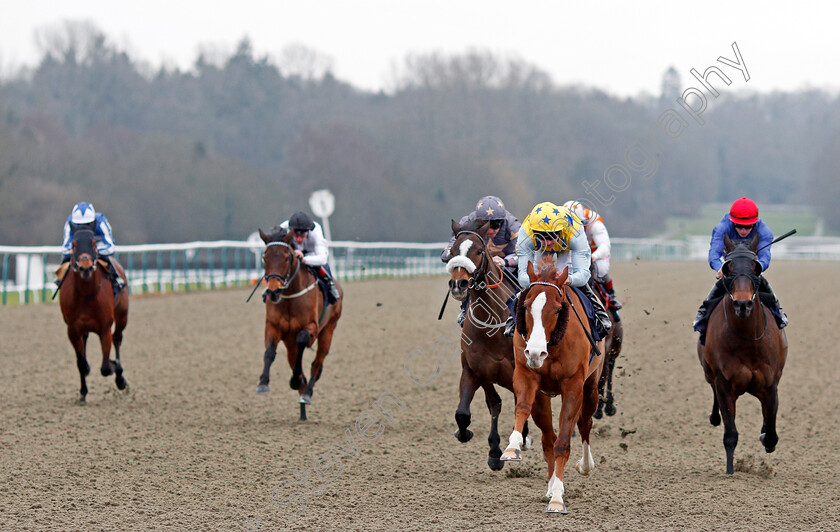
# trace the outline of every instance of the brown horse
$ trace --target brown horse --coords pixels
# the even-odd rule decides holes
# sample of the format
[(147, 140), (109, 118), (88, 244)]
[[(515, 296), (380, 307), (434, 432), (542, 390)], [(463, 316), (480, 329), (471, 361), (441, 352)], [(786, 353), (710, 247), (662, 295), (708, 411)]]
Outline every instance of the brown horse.
[(610, 315), (612, 326), (605, 340), (606, 355), (602, 375), (599, 384), (599, 405), (594, 415), (595, 419), (601, 419), (604, 413), (608, 416), (613, 416), (617, 411), (612, 390), (613, 373), (617, 359), (621, 351), (623, 340), (623, 324), (618, 318), (617, 309), (610, 305), (605, 291), (602, 287), (594, 278), (590, 278), (593, 289)]
[[(263, 296), (266, 308), (264, 368), (255, 393), (269, 393), (270, 368), (275, 358), (278, 344), (282, 341), (286, 348), (288, 361), (292, 371), (289, 387), (299, 391), (300, 421), (306, 421), (306, 405), (311, 403), (314, 384), (321, 377), (324, 359), (328, 354), (336, 325), (341, 315), (343, 298), (332, 305), (326, 307), (314, 273), (297, 257), (291, 245), (292, 234), (281, 229), (273, 232), (270, 236), (259, 230), (260, 237), (266, 244), (263, 260), (265, 268), (264, 278), (268, 286)], [(313, 345), (317, 338), (318, 343), (316, 355), (312, 363), (309, 381), (303, 374), (302, 364), (304, 349)], [(343, 294), (342, 288), (338, 286), (339, 292)]]
[[(505, 301), (519, 289), (502, 272), (493, 260), (485, 238), (490, 225), (481, 219), (468, 223), (461, 227), (452, 219), (452, 230), (456, 238), (452, 248), (452, 257), (446, 266), (452, 277), (449, 281), (450, 293), (454, 299), (462, 301), (469, 296), (469, 304), (461, 335), (461, 356), (462, 370), (459, 388), (459, 402), (455, 417), (458, 427), (454, 436), (462, 443), (468, 442), (474, 434), (467, 428), (471, 421), (470, 405), (479, 386), (484, 390), (485, 400), (491, 416), (491, 424), (488, 442), (490, 446), (488, 465), (492, 470), (501, 470), (505, 464), (499, 459), (502, 453), (499, 447), (498, 419), (501, 409), (502, 401), (493, 384), (499, 384), (512, 392), (514, 367), (512, 339), (504, 336), (503, 332), (509, 312)], [(550, 401), (540, 397), (550, 412)], [(528, 440), (526, 423), (523, 429), (523, 437)]]
[(726, 453), (726, 474), (733, 474), (734, 450), (738, 441), (738, 433), (735, 425), (736, 401), (741, 394), (749, 393), (758, 398), (762, 406), (763, 422), (760, 439), (768, 453), (773, 452), (778, 441), (776, 418), (778, 403), (777, 388), (786, 359), (788, 346), (785, 332), (779, 329), (770, 311), (757, 296), (758, 277), (762, 270), (757, 258), (758, 234), (748, 243), (733, 243), (726, 235), (724, 239), (726, 254), (722, 271), (727, 294), (711, 313), (708, 324), (705, 347), (698, 342), (697, 351), (707, 382), (712, 386), (714, 399), (710, 420), (712, 426), (720, 425), (722, 415), (724, 426), (723, 441)]
[[(106, 264), (98, 256), (93, 231), (79, 228), (74, 234), (72, 244), (72, 254), (68, 270), (62, 278), (60, 289), (60, 306), (70, 341), (76, 353), (81, 382), (79, 403), (85, 402), (87, 392), (86, 377), (91, 372), (86, 357), (86, 344), (89, 333), (99, 335), (102, 353), (101, 375), (108, 376), (115, 372), (115, 385), (122, 391), (127, 385), (120, 359), (120, 348), (124, 330), (127, 324), (129, 292), (128, 286), (121, 290), (115, 300)], [(126, 275), (121, 265), (113, 257), (111, 261), (123, 279)], [(116, 360), (109, 359), (112, 342), (115, 349)]]
[[(518, 296), (516, 315), (514, 391), (517, 399), (515, 428), (501, 460), (520, 461), (521, 430), (529, 414), (542, 432), (542, 445), (549, 472), (547, 513), (565, 513), (563, 472), (570, 455), (570, 442), (573, 430), (576, 424), (583, 443), (583, 456), (576, 466), (579, 473), (586, 476), (595, 466), (589, 446), (592, 418), (598, 404), (598, 384), (602, 370), (604, 355), (594, 355), (589, 339), (589, 326), (578, 293), (566, 286), (568, 267), (559, 275), (550, 259), (543, 263), (539, 275), (535, 275), (533, 265), (528, 263), (528, 274), (532, 284)], [(551, 412), (543, 409), (537, 399), (541, 394), (545, 396), (563, 396), (559, 419), (559, 433), (555, 436)], [(599, 352), (604, 353), (604, 341), (598, 343)]]

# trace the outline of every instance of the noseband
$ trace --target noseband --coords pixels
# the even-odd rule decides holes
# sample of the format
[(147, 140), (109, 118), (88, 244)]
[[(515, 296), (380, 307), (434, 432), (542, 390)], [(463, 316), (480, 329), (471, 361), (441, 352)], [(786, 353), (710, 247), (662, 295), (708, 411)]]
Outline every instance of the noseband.
[[(74, 234), (73, 242), (76, 243), (80, 234), (91, 234), (91, 246), (92, 244), (91, 258), (93, 264), (91, 270), (95, 271), (97, 267), (98, 253), (96, 246), (94, 235), (94, 232), (88, 229), (79, 229)], [(79, 272), (78, 259), (78, 250), (74, 248), (71, 263), (72, 271)]]
[[(488, 285), (484, 280), (486, 277), (487, 271), (487, 264), (488, 260), (486, 251), (487, 245), (483, 237), (473, 231), (464, 230), (459, 232), (456, 236), (456, 241), (462, 235), (472, 235), (478, 238), (482, 248), (478, 252), (481, 256), (481, 261), (479, 265), (476, 269), (470, 276), (468, 287), (478, 289), (492, 289), (497, 287), (501, 284), (504, 273), (501, 274), (498, 283), (492, 285)], [(481, 284), (476, 284), (476, 280), (480, 280)]]

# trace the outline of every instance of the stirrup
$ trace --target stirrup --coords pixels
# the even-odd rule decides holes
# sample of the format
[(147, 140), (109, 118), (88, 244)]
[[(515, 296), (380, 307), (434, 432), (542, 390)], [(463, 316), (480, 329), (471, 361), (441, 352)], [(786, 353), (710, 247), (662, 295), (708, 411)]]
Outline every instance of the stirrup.
[(614, 294), (609, 294), (610, 299), (609, 303), (611, 304), (614, 309), (618, 310), (622, 308), (624, 308), (623, 307), (622, 303), (618, 300)]

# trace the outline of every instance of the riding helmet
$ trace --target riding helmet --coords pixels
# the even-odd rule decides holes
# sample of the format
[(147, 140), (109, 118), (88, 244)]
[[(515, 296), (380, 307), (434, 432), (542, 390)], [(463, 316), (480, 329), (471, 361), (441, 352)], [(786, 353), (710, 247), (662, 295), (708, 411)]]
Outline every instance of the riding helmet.
[(752, 225), (758, 222), (758, 208), (755, 202), (749, 198), (743, 197), (734, 201), (730, 209), (730, 220), (737, 225)]
[(74, 224), (86, 224), (95, 221), (95, 210), (92, 204), (85, 202), (81, 202), (76, 204), (71, 212), (71, 222)]
[(301, 211), (297, 211), (299, 212), (294, 213), (289, 220), (289, 228), (293, 230), (306, 231), (310, 231), (315, 228), (315, 223), (311, 220), (307, 214)]
[(485, 196), (480, 199), (476, 205), (475, 214), (476, 217), (488, 221), (505, 219), (507, 212), (502, 202), (498, 197), (492, 196)]

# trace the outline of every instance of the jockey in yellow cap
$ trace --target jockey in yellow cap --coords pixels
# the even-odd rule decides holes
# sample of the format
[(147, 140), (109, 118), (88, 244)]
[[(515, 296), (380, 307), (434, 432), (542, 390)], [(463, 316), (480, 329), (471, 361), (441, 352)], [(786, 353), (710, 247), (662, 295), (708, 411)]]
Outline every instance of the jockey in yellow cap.
[[(535, 206), (522, 224), (517, 239), (518, 275), (519, 282), (523, 289), (530, 285), (530, 280), (527, 274), (527, 266), (529, 262), (536, 268), (542, 258), (553, 255), (555, 263), (559, 271), (569, 267), (567, 283), (581, 290), (591, 300), (596, 316), (596, 324), (601, 337), (605, 337), (612, 325), (611, 321), (599, 299), (588, 285), (590, 276), (591, 252), (582, 221), (565, 206), (558, 206), (550, 202), (544, 202)], [(512, 336), (513, 326), (507, 332)]]

